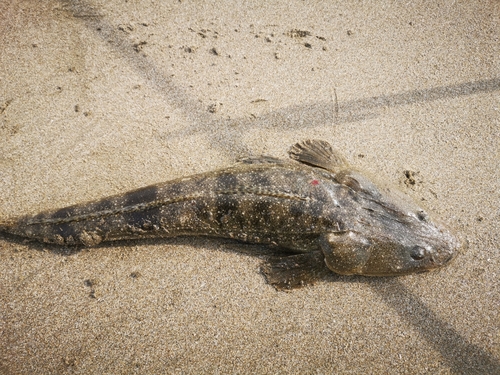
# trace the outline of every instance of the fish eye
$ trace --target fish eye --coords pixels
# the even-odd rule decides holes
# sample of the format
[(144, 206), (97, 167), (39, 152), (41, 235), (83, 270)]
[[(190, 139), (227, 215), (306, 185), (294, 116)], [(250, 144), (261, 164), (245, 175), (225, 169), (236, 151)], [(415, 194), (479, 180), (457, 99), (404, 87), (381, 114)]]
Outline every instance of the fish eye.
[(420, 221), (424, 221), (424, 222), (428, 221), (428, 215), (425, 211), (421, 210), (417, 212), (417, 217)]
[(425, 250), (424, 248), (419, 246), (416, 246), (411, 249), (410, 254), (411, 258), (415, 260), (420, 260), (424, 259), (425, 255)]

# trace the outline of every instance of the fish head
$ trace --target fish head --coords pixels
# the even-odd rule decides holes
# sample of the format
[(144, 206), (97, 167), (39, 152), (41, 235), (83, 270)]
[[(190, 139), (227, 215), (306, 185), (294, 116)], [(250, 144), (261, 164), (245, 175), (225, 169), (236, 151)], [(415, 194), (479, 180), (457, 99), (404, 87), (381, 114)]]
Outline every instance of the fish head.
[(430, 218), (426, 211), (416, 204), (407, 196), (398, 190), (381, 183), (376, 184), (358, 171), (348, 170), (337, 174), (336, 179), (345, 189), (345, 197), (352, 203), (346, 213), (353, 224), (347, 230), (330, 232), (322, 236), (321, 245), (327, 266), (333, 271), (340, 274), (357, 274), (369, 276), (395, 276), (428, 271), (439, 268), (449, 263), (455, 256), (460, 246), (459, 240), (442, 224)]

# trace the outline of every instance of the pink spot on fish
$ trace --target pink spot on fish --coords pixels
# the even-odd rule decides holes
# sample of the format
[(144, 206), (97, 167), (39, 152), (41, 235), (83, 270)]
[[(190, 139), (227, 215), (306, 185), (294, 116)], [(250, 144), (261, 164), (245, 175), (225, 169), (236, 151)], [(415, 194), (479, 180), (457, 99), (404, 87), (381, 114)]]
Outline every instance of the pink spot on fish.
[(315, 179), (311, 181), (311, 185), (315, 186), (319, 185), (319, 181)]

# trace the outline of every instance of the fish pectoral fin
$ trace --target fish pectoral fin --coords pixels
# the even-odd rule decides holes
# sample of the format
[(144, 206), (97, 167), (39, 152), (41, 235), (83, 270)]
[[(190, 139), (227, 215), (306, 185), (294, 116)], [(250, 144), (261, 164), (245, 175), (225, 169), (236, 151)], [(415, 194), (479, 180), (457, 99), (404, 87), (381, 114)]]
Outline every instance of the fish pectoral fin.
[(261, 270), (269, 284), (273, 285), (278, 290), (288, 290), (302, 287), (306, 285), (314, 284), (317, 281), (331, 272), (325, 264), (323, 255), (321, 251), (312, 252), (300, 254), (281, 257), (275, 257), (271, 258), (262, 266)]
[(252, 156), (250, 157), (246, 157), (238, 159), (237, 162), (239, 164), (283, 164), (287, 163), (284, 160), (277, 158), (269, 156)]
[(363, 236), (357, 233), (349, 231), (343, 232), (333, 232), (322, 235), (320, 239), (320, 246), (323, 252), (326, 265), (333, 272), (344, 275), (360, 274), (363, 267), (369, 259), (371, 246)]
[(349, 165), (346, 159), (341, 154), (334, 150), (328, 142), (320, 140), (304, 140), (292, 146), (289, 151), (290, 158), (306, 164), (322, 168), (334, 172), (345, 168)]

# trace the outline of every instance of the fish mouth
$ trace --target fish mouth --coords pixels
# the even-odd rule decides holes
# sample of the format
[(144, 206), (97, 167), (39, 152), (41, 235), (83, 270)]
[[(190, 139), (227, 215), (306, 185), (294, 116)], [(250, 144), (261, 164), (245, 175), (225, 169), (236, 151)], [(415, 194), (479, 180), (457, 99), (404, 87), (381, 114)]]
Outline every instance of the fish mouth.
[(459, 250), (462, 246), (461, 242), (455, 234), (450, 229), (447, 224), (440, 220), (433, 219), (433, 224), (435, 232), (434, 239), (436, 240), (429, 242), (434, 242), (434, 246), (435, 252), (431, 253), (430, 260), (435, 267), (440, 267), (445, 265), (452, 261), (457, 255)]

